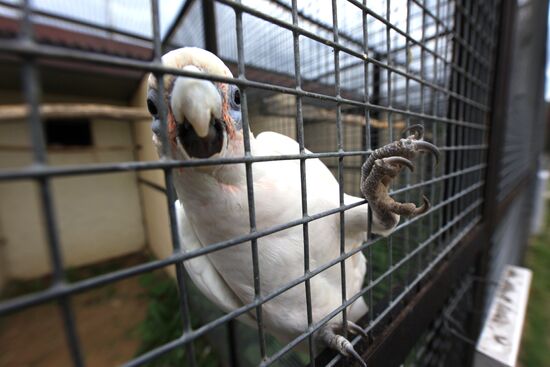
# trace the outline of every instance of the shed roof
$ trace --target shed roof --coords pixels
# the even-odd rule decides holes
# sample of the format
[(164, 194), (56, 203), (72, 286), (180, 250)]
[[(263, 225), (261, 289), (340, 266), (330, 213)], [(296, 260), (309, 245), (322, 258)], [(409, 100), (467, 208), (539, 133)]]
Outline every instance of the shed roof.
[[(57, 26), (42, 24), (37, 24), (34, 26), (35, 40), (40, 43), (72, 48), (101, 53), (144, 60), (150, 60), (152, 57), (152, 48), (145, 46), (114, 39), (110, 39), (105, 37), (68, 29)], [(21, 22), (15, 18), (4, 16), (0, 16), (0, 37), (5, 38), (15, 38), (19, 33)]]
[[(145, 72), (71, 61), (40, 58), (38, 64), (41, 76), (41, 83), (45, 102), (53, 95), (70, 95), (82, 100), (97, 101), (118, 101), (125, 103), (131, 99)], [(120, 34), (115, 32), (108, 34), (98, 25), (94, 28), (64, 21), (65, 14), (51, 13), (55, 17), (60, 15), (62, 19), (46, 17), (46, 12), (40, 9), (33, 8), (34, 37), (38, 43), (140, 60), (152, 60), (152, 49), (146, 37), (137, 34), (133, 36), (125, 30), (120, 30), (125, 34)], [(0, 78), (0, 90), (17, 92), (21, 90), (21, 79), (12, 76), (20, 74), (21, 63), (12, 56), (0, 55), (0, 76), (6, 76)], [(0, 2), (0, 38), (17, 38), (21, 27), (19, 6)], [(14, 100), (5, 102), (19, 103), (22, 96), (17, 96)]]

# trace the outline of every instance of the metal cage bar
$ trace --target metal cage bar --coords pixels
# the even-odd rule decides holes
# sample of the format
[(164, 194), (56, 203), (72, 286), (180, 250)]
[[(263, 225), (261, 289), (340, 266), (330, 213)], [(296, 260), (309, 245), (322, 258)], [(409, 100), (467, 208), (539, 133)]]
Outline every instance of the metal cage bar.
[[(338, 152), (344, 152), (342, 113), (342, 107), (340, 103), (336, 103), (336, 128), (337, 148)], [(340, 74), (340, 51), (336, 48), (333, 51), (334, 57), (335, 96), (341, 95)], [(344, 157), (340, 156), (338, 159), (338, 174), (339, 196), (339, 206), (344, 205)], [(345, 244), (345, 211), (341, 211), (339, 214), (340, 231), (339, 236), (340, 257), (346, 253)], [(332, 0), (333, 39), (335, 44), (339, 44), (338, 9), (336, 0)], [(346, 283), (346, 267), (344, 258), (340, 263), (341, 297), (342, 305), (346, 303), (347, 298)], [(347, 315), (347, 308), (342, 308), (342, 330), (344, 338), (348, 336), (347, 327), (348, 318)]]
[[(169, 215), (170, 234), (174, 254), (181, 253), (182, 249), (179, 236), (175, 208), (176, 197), (172, 182), (173, 175), (171, 169), (165, 169), (164, 172), (167, 204)], [(183, 336), (191, 331), (191, 324), (189, 308), (188, 293), (185, 278), (185, 271), (183, 262), (178, 262), (174, 264), (176, 272), (176, 276), (180, 300), (180, 311), (182, 322)], [(162, 45), (160, 33), (159, 6), (158, 0), (151, 0), (151, 8), (153, 31), (153, 38), (154, 62), (162, 65)], [(160, 137), (163, 142), (163, 148), (162, 155), (169, 158), (172, 154), (169, 150), (168, 125), (167, 114), (168, 108), (161, 98), (159, 109), (159, 117), (161, 124), (161, 128)], [(193, 367), (197, 365), (193, 343), (185, 344), (187, 364)], [(158, 91), (161, 96), (165, 95), (164, 73), (155, 73), (158, 87)]]
[[(28, 121), (32, 145), (34, 165), (39, 166), (47, 165), (47, 155), (41, 118), (38, 109), (40, 88), (38, 72), (34, 57), (28, 56), (23, 62), (23, 73), (24, 97), (30, 108)], [(50, 183), (47, 177), (36, 179), (39, 187), (41, 207), (45, 221), (48, 245), (53, 277), (52, 288), (62, 287), (65, 283), (65, 278), (63, 260)], [(69, 348), (72, 361), (75, 366), (83, 366), (83, 357), (74, 319), (70, 298), (66, 296), (57, 297), (66, 338)], [(33, 27), (29, 1), (24, 1), (23, 6), (21, 32), (19, 42), (34, 45)]]
[[(250, 226), (250, 234), (256, 233), (256, 221), (254, 195), (252, 167), (252, 162), (246, 162), (246, 181), (248, 201)], [(241, 9), (235, 8), (236, 25), (238, 58), (238, 77), (241, 79), (245, 77), (244, 51), (242, 13)], [(246, 88), (241, 87), (242, 118), (243, 125), (244, 143), (245, 156), (251, 157), (248, 115), (247, 98)], [(252, 259), (253, 265), (254, 291), (255, 299), (261, 298), (261, 286), (257, 238), (251, 240)], [(260, 352), (262, 360), (266, 360), (266, 347), (265, 334), (263, 325), (262, 306), (260, 302), (256, 307), (256, 317), (260, 347)]]
[[(302, 96), (296, 96), (296, 127), (298, 146), (299, 144), (300, 155), (305, 155), (304, 132), (304, 125), (302, 107)], [(308, 216), (307, 191), (306, 161), (303, 157), (300, 162), (301, 197), (302, 215), (303, 219)], [(293, 31), (294, 61), (296, 89), (300, 90), (302, 86), (300, 59), (300, 51), (299, 34)], [(303, 223), (303, 230), (304, 275), (308, 275), (310, 271), (309, 245), (309, 228), (308, 223)], [(305, 287), (306, 305), (308, 328), (311, 328), (313, 323), (312, 308), (310, 279), (306, 279), (304, 283)], [(312, 334), (308, 338), (308, 349), (310, 362), (313, 367), (315, 367), (315, 344)], [(297, 0), (292, 0), (292, 19), (293, 25), (298, 26), (298, 11)]]

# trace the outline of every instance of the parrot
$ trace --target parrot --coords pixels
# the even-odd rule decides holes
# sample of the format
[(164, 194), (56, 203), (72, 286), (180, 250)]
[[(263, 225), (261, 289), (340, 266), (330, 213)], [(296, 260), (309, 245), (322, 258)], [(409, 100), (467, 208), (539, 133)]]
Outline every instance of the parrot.
[[(184, 160), (244, 157), (245, 147), (241, 105), (241, 91), (236, 85), (180, 75), (164, 74), (162, 96), (156, 75), (150, 74), (147, 81), (147, 108), (152, 117), (152, 139), (159, 155), (169, 154), (171, 159)], [(172, 183), (178, 200), (174, 202), (179, 236), (184, 251), (194, 251), (250, 233), (249, 210), (246, 167), (244, 163), (189, 166), (174, 168)], [(425, 213), (431, 206), (425, 195), (421, 205), (397, 202), (388, 193), (390, 184), (403, 168), (414, 170), (413, 160), (419, 152), (427, 152), (439, 157), (439, 148), (423, 139), (423, 127), (416, 125), (409, 128), (405, 137), (372, 152), (361, 168), (361, 190), (365, 199), (344, 194), (344, 205), (368, 201), (345, 211), (345, 252), (362, 245), (369, 231), (385, 237), (394, 230), (402, 215), (413, 216)], [(249, 241), (186, 260), (184, 266), (190, 278), (201, 292), (224, 312), (229, 312), (255, 301), (253, 262)], [(300, 159), (253, 161), (252, 170), (256, 231), (265, 230), (303, 217)], [(298, 225), (257, 238), (260, 296), (268, 295), (304, 275), (304, 242), (302, 226)], [(262, 317), (265, 330), (282, 342), (289, 342), (309, 329), (304, 281), (262, 304)], [(355, 322), (369, 311), (364, 298), (360, 297), (346, 308), (348, 321), (344, 324), (341, 312), (312, 334), (316, 350), (328, 347), (367, 366), (344, 334), (349, 332), (367, 337), (363, 329)], [(339, 183), (320, 159), (309, 158), (305, 164), (308, 215), (312, 215), (340, 207)], [(309, 221), (309, 267), (313, 270), (340, 256), (340, 212)], [(342, 305), (341, 269), (339, 262), (310, 278), (311, 317), (314, 324)], [(167, 52), (162, 58), (163, 66), (201, 74), (233, 78), (232, 73), (222, 60), (208, 50), (192, 47), (184, 47)], [(276, 132), (263, 132), (256, 136), (248, 130), (251, 157), (300, 154), (299, 142)], [(361, 290), (367, 267), (365, 256), (359, 251), (345, 260), (345, 291), (349, 298)], [(249, 325), (256, 326), (256, 313), (252, 310), (241, 315), (239, 320)], [(167, 139), (161, 139), (161, 124), (166, 124)], [(368, 206), (372, 209), (372, 228), (368, 228)], [(165, 122), (160, 115), (161, 103), (165, 106)]]

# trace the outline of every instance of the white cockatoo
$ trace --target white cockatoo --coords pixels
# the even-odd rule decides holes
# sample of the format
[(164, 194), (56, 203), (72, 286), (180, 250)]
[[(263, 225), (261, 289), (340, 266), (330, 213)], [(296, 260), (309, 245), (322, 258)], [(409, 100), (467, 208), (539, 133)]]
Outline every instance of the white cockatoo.
[[(159, 152), (168, 151), (172, 158), (182, 160), (201, 158), (240, 157), (244, 155), (243, 127), (241, 121), (241, 96), (238, 88), (233, 85), (189, 77), (164, 75), (165, 95), (159, 95), (156, 79), (152, 74), (148, 81), (147, 106), (153, 117), (153, 141)], [(185, 251), (191, 251), (251, 233), (250, 228), (245, 164), (227, 164), (174, 169), (173, 182), (179, 200), (175, 204), (181, 242)], [(394, 202), (387, 194), (388, 185), (403, 166), (413, 169), (411, 160), (419, 150), (428, 150), (437, 155), (437, 147), (422, 140), (422, 130), (417, 128), (407, 137), (373, 152), (362, 168), (362, 190), (373, 211), (372, 232), (383, 235), (390, 234), (399, 220), (399, 215), (413, 215), (425, 212), (430, 206), (426, 198), (422, 207)], [(185, 261), (185, 267), (196, 286), (221, 309), (228, 312), (254, 301), (255, 296), (251, 244), (246, 242)], [(252, 167), (256, 228), (262, 230), (302, 218), (300, 160), (279, 160), (253, 163)], [(257, 239), (261, 295), (267, 295), (304, 275), (303, 226), (297, 225)], [(308, 330), (305, 286), (303, 282), (262, 305), (263, 324), (266, 330), (280, 340), (288, 342)], [(339, 207), (339, 185), (327, 167), (318, 159), (308, 159), (306, 163), (307, 211), (311, 215)], [(309, 265), (312, 270), (340, 256), (340, 219), (338, 213), (309, 222)], [(312, 319), (315, 324), (342, 304), (341, 271), (339, 263), (311, 278)], [(181, 48), (168, 53), (161, 59), (165, 66), (200, 73), (231, 77), (231, 72), (219, 58), (210, 52), (196, 48)], [(253, 157), (299, 154), (299, 144), (289, 137), (273, 132), (264, 132), (255, 137), (250, 132), (250, 150)], [(342, 336), (343, 322), (340, 313), (313, 335), (317, 345), (332, 347), (344, 355), (354, 357), (364, 364), (350, 342)], [(368, 222), (366, 204), (345, 211), (345, 250), (349, 251), (361, 245), (366, 238)], [(346, 293), (348, 298), (358, 293), (362, 286), (367, 264), (363, 253), (359, 252), (345, 260)], [(354, 323), (369, 310), (361, 297), (347, 308), (347, 330), (356, 333), (363, 330)], [(163, 151), (158, 111), (162, 102), (166, 107), (168, 146)], [(256, 314), (253, 310), (239, 319), (254, 326)], [(345, 194), (345, 205), (363, 200)]]

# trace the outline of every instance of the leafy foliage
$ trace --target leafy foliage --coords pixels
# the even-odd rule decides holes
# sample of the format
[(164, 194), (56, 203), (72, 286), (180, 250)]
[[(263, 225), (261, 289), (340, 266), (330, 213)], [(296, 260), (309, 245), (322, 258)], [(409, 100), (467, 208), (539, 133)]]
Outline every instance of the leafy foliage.
[[(182, 334), (183, 330), (180, 312), (180, 300), (178, 290), (175, 282), (163, 274), (155, 273), (150, 273), (140, 276), (140, 283), (146, 291), (146, 295), (149, 299), (149, 304), (146, 316), (138, 329), (142, 342), (137, 353), (138, 355), (179, 338)], [(209, 342), (204, 338), (199, 338), (194, 344), (196, 358), (199, 366), (219, 366), (219, 359)], [(150, 362), (147, 366), (181, 366), (186, 364), (185, 347), (181, 347), (173, 350)]]

